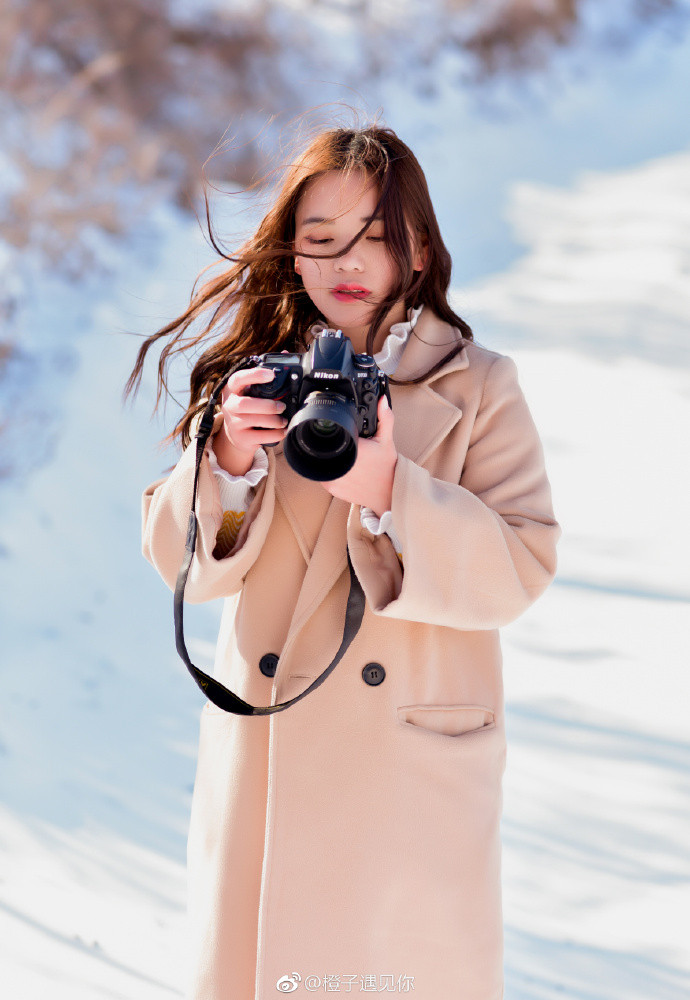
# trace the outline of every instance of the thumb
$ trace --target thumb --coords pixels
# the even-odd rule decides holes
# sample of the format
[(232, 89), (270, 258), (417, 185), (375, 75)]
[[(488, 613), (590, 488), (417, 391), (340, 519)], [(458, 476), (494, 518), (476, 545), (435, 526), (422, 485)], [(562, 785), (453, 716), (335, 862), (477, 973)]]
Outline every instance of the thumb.
[(393, 428), (394, 418), (393, 412), (388, 403), (387, 397), (384, 394), (378, 402), (378, 420), (379, 424), (377, 428), (376, 436), (386, 436), (391, 437)]

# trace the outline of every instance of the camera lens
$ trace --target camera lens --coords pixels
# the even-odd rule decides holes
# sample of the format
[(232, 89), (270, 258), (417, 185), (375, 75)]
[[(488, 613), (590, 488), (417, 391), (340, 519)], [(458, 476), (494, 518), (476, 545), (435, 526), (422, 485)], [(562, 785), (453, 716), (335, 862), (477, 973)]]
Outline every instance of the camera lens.
[(303, 455), (321, 461), (334, 459), (346, 452), (350, 444), (350, 436), (339, 426), (330, 420), (331, 428), (325, 431), (319, 425), (324, 421), (316, 420), (303, 423), (296, 430), (294, 445), (299, 448)]
[(307, 399), (303, 408), (293, 419), (285, 441), (284, 450), (287, 461), (301, 475), (314, 480), (326, 481), (338, 478), (348, 472), (356, 460), (358, 433), (354, 405), (338, 393), (313, 392)]
[(323, 434), (325, 436), (334, 433), (337, 426), (333, 421), (324, 419), (319, 419), (312, 422), (312, 428), (315, 433)]

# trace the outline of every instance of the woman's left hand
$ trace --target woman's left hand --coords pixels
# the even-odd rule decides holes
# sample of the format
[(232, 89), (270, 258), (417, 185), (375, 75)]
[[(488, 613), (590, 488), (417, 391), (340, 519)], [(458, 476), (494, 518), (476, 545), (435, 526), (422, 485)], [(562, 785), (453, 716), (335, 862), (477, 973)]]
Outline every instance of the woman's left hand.
[(379, 399), (377, 413), (378, 424), (375, 436), (368, 438), (359, 437), (357, 445), (357, 458), (354, 465), (350, 471), (336, 480), (320, 483), (334, 497), (372, 509), (379, 519), (386, 511), (391, 509), (394, 476), (398, 455), (393, 439), (394, 416), (385, 395)]

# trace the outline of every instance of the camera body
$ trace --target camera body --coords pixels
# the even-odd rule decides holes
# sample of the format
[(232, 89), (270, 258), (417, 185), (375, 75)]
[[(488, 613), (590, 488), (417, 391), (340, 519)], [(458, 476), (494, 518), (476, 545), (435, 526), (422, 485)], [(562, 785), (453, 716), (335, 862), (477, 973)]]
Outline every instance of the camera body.
[(387, 375), (379, 369), (372, 355), (354, 353), (351, 341), (338, 330), (326, 330), (317, 336), (304, 354), (267, 353), (249, 357), (251, 365), (272, 369), (275, 373), (271, 383), (250, 385), (244, 392), (250, 396), (280, 400), (286, 404), (283, 414), (289, 422), (283, 444), (286, 460), (297, 473), (315, 481), (329, 481), (344, 475), (356, 462), (358, 437), (373, 437), (378, 427), (377, 410), (380, 397), (385, 393), (390, 401)]

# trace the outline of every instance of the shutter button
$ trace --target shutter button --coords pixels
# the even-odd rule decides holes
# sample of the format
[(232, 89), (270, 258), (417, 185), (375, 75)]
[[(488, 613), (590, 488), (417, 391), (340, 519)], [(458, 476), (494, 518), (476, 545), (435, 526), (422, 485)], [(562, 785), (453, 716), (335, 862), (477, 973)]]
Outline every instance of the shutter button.
[(363, 669), (362, 674), (364, 681), (368, 684), (374, 686), (379, 684), (385, 679), (385, 671), (383, 667), (380, 663), (373, 662), (367, 664)]
[(277, 654), (267, 653), (262, 656), (259, 662), (260, 671), (267, 677), (274, 677), (279, 657)]

